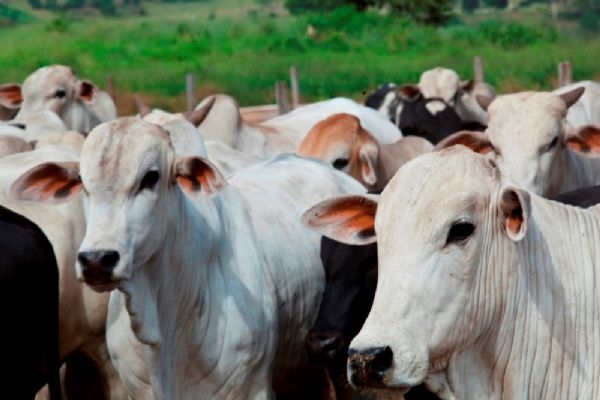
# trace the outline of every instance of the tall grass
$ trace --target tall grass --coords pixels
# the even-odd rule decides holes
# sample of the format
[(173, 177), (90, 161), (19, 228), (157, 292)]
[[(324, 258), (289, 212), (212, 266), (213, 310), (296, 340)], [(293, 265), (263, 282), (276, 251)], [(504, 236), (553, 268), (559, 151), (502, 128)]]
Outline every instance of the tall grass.
[[(199, 98), (213, 92), (226, 92), (236, 97), (242, 105), (274, 103), (274, 83), (279, 80), (289, 80), (289, 67), (295, 65), (299, 72), (300, 90), (303, 102), (338, 96), (346, 96), (360, 100), (382, 82), (415, 83), (423, 70), (439, 65), (452, 67), (467, 79), (472, 77), (473, 56), (482, 56), (485, 63), (485, 79), (501, 92), (525, 89), (549, 89), (555, 87), (558, 61), (571, 60), (575, 79), (592, 79), (600, 77), (600, 70), (593, 54), (600, 54), (600, 41), (571, 35), (541, 17), (538, 21), (510, 19), (495, 15), (468, 24), (458, 20), (444, 28), (416, 26), (413, 22), (371, 12), (359, 14), (346, 7), (329, 14), (290, 16), (280, 10), (267, 12), (251, 4), (232, 15), (222, 15), (216, 2), (153, 4), (147, 6), (148, 15), (110, 19), (93, 16), (72, 18), (66, 15), (38, 17), (36, 21), (0, 28), (0, 36), (3, 50), (0, 54), (0, 82), (21, 81), (34, 69), (52, 63), (73, 65), (79, 75), (104, 86), (108, 76), (113, 77), (121, 101), (132, 104), (131, 93), (141, 93), (150, 98), (153, 106), (176, 110), (184, 108), (185, 75), (190, 72), (196, 75)], [(306, 29), (311, 24), (317, 35), (309, 36)]]

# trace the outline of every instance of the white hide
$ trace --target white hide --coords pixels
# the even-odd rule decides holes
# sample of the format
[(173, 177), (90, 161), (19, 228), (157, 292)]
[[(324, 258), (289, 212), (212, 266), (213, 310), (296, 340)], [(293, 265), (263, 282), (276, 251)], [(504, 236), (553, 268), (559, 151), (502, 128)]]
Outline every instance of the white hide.
[[(115, 250), (120, 256), (109, 281), (87, 280), (96, 290), (118, 289), (112, 292), (107, 333), (111, 358), (131, 396), (160, 399), (273, 399), (273, 389), (282, 383), (303, 385), (301, 375), (294, 374), (294, 367), (308, 367), (304, 346), (304, 337), (316, 317), (324, 285), (323, 271), (319, 256), (320, 236), (300, 224), (300, 216), (309, 206), (326, 197), (345, 192), (364, 193), (364, 188), (353, 179), (317, 161), (286, 155), (244, 169), (225, 182), (219, 172), (200, 158), (178, 158), (166, 133), (156, 125), (129, 117), (96, 127), (87, 138), (82, 149), (80, 175), (86, 189), (87, 231), (79, 251)], [(151, 171), (157, 171), (160, 177), (153, 186), (140, 186)], [(76, 184), (76, 169), (68, 169)]]
[[(560, 204), (506, 185), (494, 162), (461, 146), (420, 156), (404, 165), (382, 192), (375, 214), (371, 204), (367, 210), (375, 229), (379, 257), (377, 290), (370, 313), (361, 330), (351, 343), (350, 349), (357, 352), (389, 346), (393, 355), (391, 366), (380, 375), (383, 385), (401, 390), (424, 381), (428, 388), (444, 399), (597, 399), (600, 395), (599, 369), (600, 365), (600, 293), (597, 289), (600, 284), (600, 205), (586, 210)], [(471, 224), (472, 230), (458, 229)]]

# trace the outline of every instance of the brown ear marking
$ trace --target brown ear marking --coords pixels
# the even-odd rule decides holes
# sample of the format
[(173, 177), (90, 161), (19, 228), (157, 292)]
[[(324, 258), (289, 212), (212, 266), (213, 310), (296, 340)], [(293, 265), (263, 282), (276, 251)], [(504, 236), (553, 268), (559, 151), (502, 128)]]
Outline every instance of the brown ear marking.
[(55, 200), (59, 202), (68, 198), (78, 192), (82, 187), (82, 182), (78, 175), (73, 176), (73, 170), (64, 167), (58, 164), (52, 163), (45, 163), (31, 169), (15, 182), (14, 189), (10, 189), (21, 199), (26, 200), (49, 201)]
[(197, 192), (203, 189), (207, 194), (212, 194), (221, 190), (226, 185), (226, 181), (217, 169), (208, 161), (198, 157), (189, 157), (177, 163), (175, 179), (181, 185), (183, 189), (189, 192)]
[(94, 91), (96, 90), (96, 86), (90, 81), (86, 80), (82, 80), (81, 82), (80, 80), (80, 96), (84, 101), (88, 101), (88, 102), (92, 100), (94, 95)]

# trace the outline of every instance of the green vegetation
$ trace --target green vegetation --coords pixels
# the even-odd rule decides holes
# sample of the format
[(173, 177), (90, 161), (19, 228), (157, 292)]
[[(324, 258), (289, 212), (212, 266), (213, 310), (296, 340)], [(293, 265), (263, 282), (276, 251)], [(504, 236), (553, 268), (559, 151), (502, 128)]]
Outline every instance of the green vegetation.
[[(337, 96), (347, 96), (360, 100), (380, 83), (391, 81), (399, 83), (416, 82), (422, 71), (437, 65), (455, 68), (464, 78), (472, 78), (473, 56), (481, 56), (485, 64), (485, 78), (501, 92), (522, 89), (549, 89), (555, 87), (558, 62), (571, 60), (575, 80), (600, 78), (600, 72), (594, 54), (600, 54), (600, 42), (588, 33), (595, 27), (590, 21), (583, 28), (578, 21), (553, 23), (548, 8), (537, 5), (534, 9), (517, 12), (487, 10), (476, 12), (466, 20), (456, 18), (446, 27), (420, 26), (408, 20), (370, 10), (360, 13), (349, 7), (336, 8), (333, 12), (290, 16), (280, 1), (249, 1), (231, 0), (173, 3), (144, 2), (144, 15), (104, 18), (99, 13), (57, 14), (44, 10), (30, 9), (26, 0), (11, 0), (9, 6), (27, 16), (29, 20), (0, 27), (3, 49), (0, 55), (0, 82), (20, 82), (37, 67), (58, 62), (73, 66), (81, 77), (88, 78), (105, 89), (108, 76), (114, 79), (120, 113), (133, 112), (132, 93), (141, 93), (153, 106), (180, 111), (185, 107), (185, 74), (194, 72), (198, 86), (197, 99), (215, 91), (234, 95), (242, 105), (273, 103), (275, 81), (288, 80), (291, 65), (297, 66), (302, 101), (310, 101)], [(308, 26), (315, 28), (312, 34), (307, 33)]]

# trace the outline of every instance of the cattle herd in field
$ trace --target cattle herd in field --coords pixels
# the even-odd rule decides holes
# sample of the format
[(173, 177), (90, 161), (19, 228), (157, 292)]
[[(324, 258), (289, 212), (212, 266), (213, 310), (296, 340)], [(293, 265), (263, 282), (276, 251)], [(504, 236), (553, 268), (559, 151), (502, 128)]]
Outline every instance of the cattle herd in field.
[(302, 105), (285, 114), (259, 122), (246, 120), (234, 96), (221, 93), (205, 97), (192, 112), (176, 113), (148, 107), (139, 101), (137, 115), (118, 115), (112, 97), (89, 81), (79, 78), (69, 66), (50, 65), (31, 72), (24, 82), (0, 84), (0, 297), (3, 393), (14, 399), (183, 400), (210, 399), (346, 400), (379, 399), (600, 399), (600, 205), (600, 82), (582, 81), (550, 91), (496, 92), (489, 84), (461, 79), (455, 71), (439, 66), (423, 72), (418, 84), (381, 84), (362, 102), (340, 97)]

